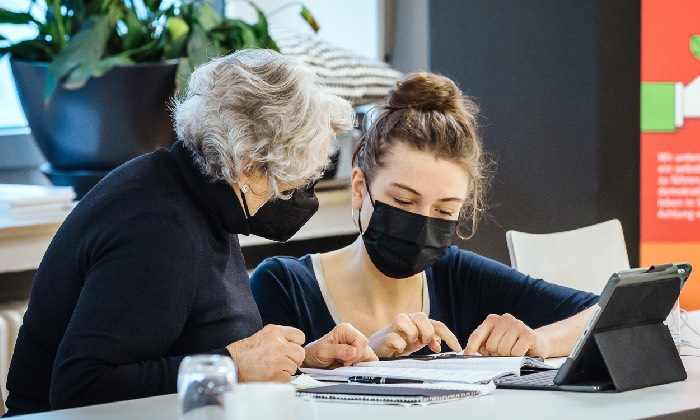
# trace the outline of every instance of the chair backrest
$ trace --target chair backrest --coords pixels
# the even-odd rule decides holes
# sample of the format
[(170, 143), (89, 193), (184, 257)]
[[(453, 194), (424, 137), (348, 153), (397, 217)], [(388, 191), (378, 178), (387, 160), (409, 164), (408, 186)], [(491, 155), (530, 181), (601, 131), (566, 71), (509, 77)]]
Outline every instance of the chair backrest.
[(568, 231), (540, 234), (536, 234), (514, 231), (508, 231), (506, 235), (512, 267), (535, 278), (540, 278), (549, 282), (599, 294), (612, 273), (630, 268), (628, 256), (621, 223), (616, 218), (602, 223)]

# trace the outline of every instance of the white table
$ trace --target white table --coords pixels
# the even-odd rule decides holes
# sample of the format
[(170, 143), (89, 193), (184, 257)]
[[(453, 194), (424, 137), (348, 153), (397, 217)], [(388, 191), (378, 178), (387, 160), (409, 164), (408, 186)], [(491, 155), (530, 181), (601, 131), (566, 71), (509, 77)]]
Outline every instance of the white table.
[[(316, 403), (317, 419), (348, 420), (416, 420), (457, 418), (496, 419), (574, 419), (590, 420), (613, 419), (635, 419), (659, 416), (670, 416), (677, 418), (700, 419), (700, 350), (683, 348), (680, 352), (689, 377), (686, 381), (615, 394), (593, 394), (545, 391), (497, 390), (486, 396), (426, 406), (405, 407), (338, 403)], [(177, 418), (178, 404), (176, 394), (155, 397), (24, 416), (20, 418), (31, 420), (85, 420), (90, 419), (169, 420)], [(690, 313), (690, 323), (696, 330), (700, 330), (700, 310)], [(683, 337), (700, 346), (700, 337), (691, 335), (689, 330), (683, 329)], [(663, 369), (661, 365), (649, 368)], [(303, 401), (307, 405), (312, 403)]]

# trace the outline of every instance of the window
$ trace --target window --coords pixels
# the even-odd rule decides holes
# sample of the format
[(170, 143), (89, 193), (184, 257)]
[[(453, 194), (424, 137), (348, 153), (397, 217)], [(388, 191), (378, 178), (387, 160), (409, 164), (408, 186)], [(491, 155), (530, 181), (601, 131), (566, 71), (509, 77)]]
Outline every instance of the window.
[[(19, 102), (12, 77), (9, 62), (9, 57), (5, 56), (0, 61), (0, 130), (11, 128), (26, 127), (27, 123)], [(0, 25), (0, 31), (8, 40), (15, 41), (32, 38), (36, 36), (36, 29), (29, 25), (24, 26), (16, 25)], [(0, 7), (10, 10), (17, 11), (28, 11), (30, 0), (0, 0)]]
[[(322, 39), (339, 47), (350, 50), (372, 59), (382, 59), (383, 55), (379, 36), (381, 28), (380, 15), (380, 6), (384, 4), (382, 0), (356, 0), (343, 2), (323, 0), (304, 0), (303, 2), (313, 14), (321, 27), (319, 35)], [(299, 17), (300, 3), (288, 0), (253, 0), (267, 14), (273, 13), (269, 18), (269, 23), (300, 31), (309, 32), (311, 28)], [(226, 15), (238, 17), (248, 21), (254, 21), (257, 17), (249, 5), (243, 2), (229, 1), (226, 6)], [(289, 7), (280, 10), (288, 3)]]
[[(43, 158), (32, 138), (27, 127), (27, 122), (18, 99), (11, 73), (8, 55), (0, 60), (0, 183), (47, 184), (47, 180), (37, 169)], [(14, 42), (25, 39), (30, 39), (36, 36), (36, 28), (30, 25), (23, 26), (17, 25), (0, 25), (0, 33), (8, 39)], [(28, 11), (31, 0), (0, 0), (0, 7), (15, 11)]]
[[(357, 0), (350, 2), (330, 2), (326, 0), (306, 0), (305, 3), (312, 12), (321, 25), (320, 37), (342, 48), (349, 49), (369, 58), (379, 58), (383, 55), (380, 50), (379, 35), (380, 26), (379, 17), (380, 0)], [(28, 126), (20, 105), (12, 78), (9, 63), (9, 57), (5, 56), (0, 61), (0, 130)], [(299, 15), (299, 4), (288, 0), (257, 0), (256, 3), (267, 13), (272, 12), (286, 4), (291, 4), (288, 8), (281, 10), (270, 17), (270, 23), (302, 31), (311, 31)], [(36, 30), (30, 25), (22, 27), (18, 25), (0, 25), (0, 34), (13, 41), (36, 37)], [(243, 2), (228, 1), (226, 11), (227, 15), (240, 17), (247, 20), (255, 20), (256, 17), (251, 7)], [(30, 0), (0, 0), (0, 7), (10, 10), (23, 11), (29, 8)]]

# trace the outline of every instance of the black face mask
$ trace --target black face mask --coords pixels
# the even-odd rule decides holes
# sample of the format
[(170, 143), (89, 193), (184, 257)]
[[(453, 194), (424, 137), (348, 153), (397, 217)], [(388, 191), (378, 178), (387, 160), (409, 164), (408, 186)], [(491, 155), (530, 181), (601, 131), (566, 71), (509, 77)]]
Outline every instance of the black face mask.
[(243, 204), (249, 227), (251, 233), (274, 241), (285, 242), (298, 232), (305, 223), (318, 211), (319, 203), (314, 190), (315, 183), (305, 188), (294, 190), (290, 198), (285, 200), (277, 198), (265, 203), (251, 217), (245, 198), (245, 194), (241, 192)]
[(372, 201), (374, 209), (367, 228), (364, 233), (360, 230), (365, 247), (372, 262), (381, 273), (389, 277), (399, 279), (409, 277), (423, 271), (445, 255), (452, 241), (458, 221), (428, 217), (403, 210), (378, 201)]

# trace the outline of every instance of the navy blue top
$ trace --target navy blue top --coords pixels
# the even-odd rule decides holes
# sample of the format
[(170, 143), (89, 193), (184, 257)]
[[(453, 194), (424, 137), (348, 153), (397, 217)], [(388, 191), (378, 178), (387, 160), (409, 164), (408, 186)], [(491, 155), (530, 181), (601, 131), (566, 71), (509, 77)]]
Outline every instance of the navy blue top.
[[(457, 337), (461, 345), (465, 347), (470, 333), (481, 324), (488, 315), (510, 313), (533, 329), (570, 317), (595, 304), (599, 300), (596, 295), (534, 279), (498, 262), (452, 246), (445, 256), (426, 270), (430, 302), (430, 318), (444, 323)], [(276, 324), (296, 327), (305, 333), (307, 342), (315, 341), (334, 328), (335, 324), (324, 300), (314, 273), (310, 255), (297, 259), (290, 257), (277, 257), (264, 260), (251, 276), (251, 288), (264, 324)]]
[(197, 353), (229, 354), (225, 347), (231, 343), (250, 336), (263, 327), (249, 287), (249, 281), (237, 234), (249, 234), (249, 229), (241, 205), (233, 189), (226, 182), (212, 182), (200, 171), (188, 149), (179, 141), (170, 151), (162, 149), (135, 159), (114, 170), (83, 198), (61, 226), (47, 250), (35, 277), (28, 308), (17, 341), (9, 372), (7, 406), (11, 415), (145, 397), (175, 392), (179, 364), (185, 355)]

